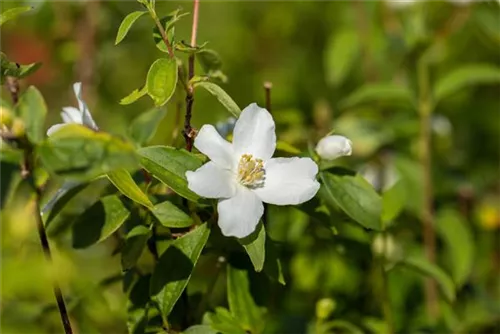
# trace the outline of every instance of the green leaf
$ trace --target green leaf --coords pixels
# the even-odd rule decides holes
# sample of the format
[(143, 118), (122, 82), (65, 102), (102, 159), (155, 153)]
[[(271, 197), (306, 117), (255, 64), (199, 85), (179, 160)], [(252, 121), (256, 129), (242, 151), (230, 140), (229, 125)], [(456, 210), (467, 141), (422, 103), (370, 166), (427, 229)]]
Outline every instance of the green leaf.
[(119, 138), (114, 137), (107, 133), (94, 131), (84, 126), (77, 124), (68, 124), (55, 132), (38, 146), (37, 152), (44, 166), (52, 173), (72, 179), (81, 180), (89, 180), (121, 168), (130, 169), (134, 169), (138, 167), (138, 159), (133, 146)]
[(238, 106), (233, 100), (222, 88), (217, 85), (213, 83), (204, 81), (205, 82), (196, 82), (195, 87), (200, 86), (205, 89), (211, 94), (216, 97), (221, 104), (233, 115), (238, 118), (241, 110)]
[(437, 216), (436, 227), (438, 233), (445, 243), (445, 247), (447, 251), (447, 257), (452, 277), (457, 286), (461, 286), (465, 283), (472, 271), (474, 263), (474, 239), (467, 222), (457, 211), (450, 209), (446, 209), (439, 212)]
[(186, 171), (192, 171), (197, 169), (202, 166), (202, 161), (193, 154), (182, 149), (177, 149), (165, 146), (152, 146), (139, 149), (138, 152), (142, 157), (141, 162), (142, 166), (155, 177), (168, 186), (174, 191), (181, 196), (195, 202), (201, 198), (187, 187)]
[(155, 205), (152, 211), (153, 214), (163, 226), (167, 227), (180, 228), (188, 227), (194, 224), (192, 218), (183, 211), (169, 201), (166, 201)]
[(244, 329), (253, 333), (261, 333), (265, 323), (263, 319), (264, 312), (256, 304), (250, 292), (250, 286), (247, 271), (235, 268), (229, 265), (227, 268), (227, 292), (229, 308), (233, 316)]
[(148, 94), (153, 100), (156, 106), (161, 106), (168, 102), (175, 90), (178, 78), (177, 63), (176, 58), (162, 58), (155, 61), (150, 68), (147, 77), (146, 83)]
[(184, 331), (181, 333), (186, 334), (217, 334), (217, 332), (208, 325), (195, 325), (188, 328)]
[(44, 123), (47, 112), (47, 107), (41, 94), (34, 86), (30, 86), (20, 98), (18, 106), (18, 113), (25, 123), (27, 138), (34, 143), (39, 143), (45, 138)]
[(351, 218), (366, 228), (382, 231), (382, 226), (380, 218), (382, 207), (382, 201), (380, 197), (369, 183), (362, 177), (358, 175), (354, 176), (350, 175), (336, 175), (326, 172), (320, 172), (320, 177), (323, 183), (319, 192), (320, 196), (328, 203), (333, 206), (337, 205)]
[(118, 169), (107, 174), (108, 178), (122, 194), (134, 201), (148, 208), (152, 208), (153, 205), (147, 196), (139, 187), (134, 180), (129, 172), (125, 169)]
[(222, 62), (219, 55), (216, 51), (209, 49), (204, 49), (199, 51), (196, 55), (196, 57), (206, 74), (210, 74), (210, 73), (221, 69), (222, 65)]
[(390, 223), (401, 213), (404, 208), (405, 204), (407, 200), (407, 192), (403, 181), (399, 181), (390, 188), (384, 191), (382, 195), (382, 212), (381, 219), (385, 226)]
[(22, 14), (33, 9), (33, 7), (29, 6), (24, 6), (22, 7), (18, 7), (10, 9), (1, 14), (0, 15), (0, 26), (4, 24), (6, 22), (13, 19)]
[(278, 140), (276, 144), (276, 150), (286, 153), (292, 154), (294, 155), (298, 155), (302, 152), (299, 149), (292, 145), (286, 142)]
[(248, 334), (240, 325), (237, 320), (233, 316), (227, 309), (220, 307), (215, 307), (215, 313), (207, 313), (206, 316), (207, 321), (210, 325), (211, 328), (223, 334)]
[(181, 52), (184, 52), (189, 54), (193, 54), (198, 53), (204, 50), (205, 46), (209, 43), (206, 42), (201, 45), (194, 46), (194, 47), (188, 44), (183, 41), (180, 42), (176, 43), (175, 44), (175, 49)]
[(415, 161), (407, 158), (399, 157), (395, 160), (395, 165), (400, 177), (400, 181), (407, 194), (411, 194), (411, 200), (405, 200), (405, 207), (418, 216), (421, 214), (423, 205), (423, 178), (422, 169), (418, 161)]
[(159, 261), (155, 268), (151, 279), (150, 294), (158, 304), (160, 310), (164, 319), (168, 316), (188, 283), (195, 265), (209, 237), (210, 231), (206, 223), (204, 223), (182, 237), (175, 240), (165, 251), (160, 257)]
[[(166, 16), (160, 19), (160, 23), (164, 28), (168, 40), (171, 45), (175, 44), (174, 38), (175, 36), (175, 24), (184, 16), (189, 14), (187, 13), (178, 14), (182, 10), (178, 9)], [(153, 38), (158, 49), (163, 52), (168, 53), (168, 50), (163, 40), (160, 31), (156, 25), (153, 29)]]
[(410, 256), (397, 263), (408, 268), (416, 271), (426, 276), (433, 278), (437, 283), (443, 295), (449, 302), (453, 302), (455, 298), (455, 286), (452, 280), (441, 268), (434, 264), (430, 262), (422, 256)]
[(324, 324), (325, 329), (325, 333), (336, 333), (340, 331), (341, 333), (356, 334), (362, 334), (364, 333), (360, 328), (353, 324), (347, 321), (343, 320), (334, 320), (328, 322)]
[(147, 112), (141, 114), (136, 118), (132, 122), (129, 128), (130, 135), (134, 141), (140, 145), (144, 145), (148, 143), (153, 138), (160, 123), (166, 114), (166, 109), (162, 108), (155, 108)]
[(337, 86), (341, 84), (349, 73), (354, 64), (358, 58), (360, 51), (360, 47), (359, 34), (353, 30), (344, 30), (335, 34), (332, 39), (328, 43), (326, 48), (325, 63), (327, 82), (333, 85)]
[(108, 237), (114, 232), (119, 229), (130, 215), (129, 211), (117, 195), (110, 195), (102, 198), (88, 209), (77, 219), (73, 225), (72, 242), (74, 248), (85, 248), (94, 244), (102, 241)]
[(130, 94), (125, 97), (121, 99), (119, 103), (122, 105), (127, 105), (132, 103), (136, 101), (148, 93), (147, 86), (145, 85), (140, 89), (136, 89), (130, 93)]
[(266, 254), (264, 266), (264, 273), (271, 279), (283, 285), (287, 285), (285, 279), (280, 258), (278, 256), (278, 251), (275, 244), (270, 238), (266, 238), (266, 244), (265, 246)]
[(1, 80), (3, 83), (5, 76), (10, 76), (15, 77), (19, 79), (23, 78), (35, 72), (42, 64), (38, 62), (26, 65), (20, 65), (15, 62), (12, 62), (8, 60), (6, 55), (2, 52), (0, 55), (0, 65), (1, 69), (0, 74)]
[(145, 247), (146, 247), (147, 241), (151, 235), (151, 230), (145, 226), (141, 225), (138, 225), (128, 232), (125, 242), (124, 246), (121, 252), (121, 262), (123, 270), (127, 270), (135, 266)]
[(129, 14), (124, 18), (119, 27), (115, 42), (115, 45), (119, 44), (126, 36), (128, 32), (132, 26), (136, 21), (139, 18), (144, 14), (148, 12), (145, 11), (136, 11)]
[(500, 68), (494, 65), (488, 64), (469, 64), (450, 72), (438, 81), (435, 86), (434, 95), (435, 103), (451, 95), (459, 90), (476, 85), (500, 83)]
[(262, 223), (260, 221), (255, 230), (252, 234), (247, 237), (242, 239), (238, 239), (247, 252), (254, 267), (255, 271), (259, 272), (263, 269), (265, 261), (265, 250), (266, 234), (265, 229)]
[(356, 90), (338, 104), (341, 109), (351, 108), (362, 105), (377, 103), (386, 103), (396, 105), (414, 106), (414, 100), (411, 92), (406, 87), (392, 84), (366, 84)]

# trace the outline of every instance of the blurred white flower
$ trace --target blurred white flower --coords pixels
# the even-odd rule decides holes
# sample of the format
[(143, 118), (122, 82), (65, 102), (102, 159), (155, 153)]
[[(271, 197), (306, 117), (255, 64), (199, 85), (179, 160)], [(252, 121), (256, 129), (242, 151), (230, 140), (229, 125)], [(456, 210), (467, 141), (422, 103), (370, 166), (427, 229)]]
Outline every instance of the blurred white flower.
[[(392, 187), (400, 178), (399, 174), (395, 166), (391, 163), (387, 164), (381, 172), (382, 167), (378, 165), (369, 163), (364, 166), (360, 171), (360, 173), (375, 189), (384, 191)], [(381, 180), (383, 184), (380, 184)]]
[(441, 136), (447, 136), (451, 134), (452, 130), (452, 125), (449, 119), (445, 116), (436, 114), (432, 116), (431, 121), (431, 126), (433, 131), (437, 134)]
[(252, 234), (264, 212), (263, 202), (278, 205), (296, 205), (310, 200), (317, 192), (320, 186), (316, 179), (318, 167), (314, 161), (309, 158), (272, 158), (276, 145), (275, 123), (269, 112), (253, 103), (244, 109), (236, 122), (233, 134), (233, 144), (223, 139), (212, 125), (203, 125), (194, 141), (194, 146), (212, 160), (195, 171), (188, 171), (186, 175), (189, 188), (202, 197), (219, 199), (218, 206), (218, 223), (224, 235), (242, 238)]
[(372, 251), (375, 255), (383, 257), (394, 260), (398, 258), (401, 254), (401, 250), (399, 245), (396, 242), (393, 236), (389, 234), (383, 235), (385, 234), (377, 234), (373, 240), (372, 245)]
[(416, 0), (386, 0), (387, 5), (392, 8), (395, 9), (400, 9), (412, 6), (414, 4), (418, 1)]
[(352, 142), (347, 138), (343, 136), (337, 135), (331, 135), (323, 138), (318, 142), (315, 150), (322, 159), (329, 160), (333, 160), (339, 157), (344, 156), (348, 156), (352, 154)]
[(79, 108), (71, 107), (63, 107), (63, 111), (61, 112), (61, 116), (64, 122), (65, 123), (56, 124), (52, 126), (48, 129), (47, 134), (49, 136), (56, 131), (65, 125), (75, 123), (84, 125), (92, 129), (97, 131), (98, 127), (94, 121), (86, 104), (82, 98), (82, 86), (81, 82), (78, 82), (73, 85), (74, 92), (78, 102)]

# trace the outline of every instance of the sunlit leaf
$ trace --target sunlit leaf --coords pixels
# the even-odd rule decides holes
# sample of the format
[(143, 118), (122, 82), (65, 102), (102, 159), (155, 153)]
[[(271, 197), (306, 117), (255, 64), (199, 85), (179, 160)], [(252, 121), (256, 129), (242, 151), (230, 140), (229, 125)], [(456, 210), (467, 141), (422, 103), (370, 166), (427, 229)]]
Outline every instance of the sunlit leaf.
[(151, 230), (145, 226), (141, 225), (137, 225), (131, 230), (127, 233), (124, 246), (121, 253), (121, 259), (122, 269), (125, 270), (132, 268), (136, 263), (143, 251), (151, 234)]
[(115, 45), (119, 44), (126, 36), (132, 26), (136, 21), (138, 19), (144, 14), (148, 12), (145, 11), (134, 11), (126, 16), (121, 23), (119, 28), (118, 31), (115, 42)]
[(243, 239), (239, 239), (239, 241), (245, 249), (251, 261), (254, 266), (255, 271), (259, 272), (263, 269), (265, 260), (265, 250), (266, 234), (265, 229), (261, 221), (257, 226), (256, 230), (249, 236)]
[(336, 86), (342, 83), (347, 75), (348, 75), (352, 67), (358, 58), (360, 51), (360, 47), (359, 34), (354, 30), (344, 30), (333, 35), (331, 40), (327, 43), (325, 58), (325, 63), (326, 77), (328, 82)]
[(209, 237), (210, 231), (206, 223), (197, 227), (192, 231), (177, 239), (165, 251), (160, 257), (158, 264), (156, 266), (151, 279), (150, 294), (158, 304), (163, 317), (168, 316), (188, 283), (195, 265)]
[(18, 113), (25, 123), (26, 131), (29, 140), (35, 143), (41, 142), (45, 138), (44, 123), (47, 112), (47, 107), (41, 94), (34, 86), (30, 86), (20, 98), (18, 106)]
[(210, 325), (211, 328), (223, 334), (248, 334), (248, 332), (243, 329), (236, 318), (226, 309), (221, 307), (215, 307), (215, 313), (207, 313), (206, 316), (207, 321)]
[(213, 329), (208, 325), (195, 325), (188, 328), (181, 333), (186, 334), (217, 334), (217, 331)]
[(127, 105), (132, 103), (136, 101), (140, 98), (147, 94), (148, 90), (146, 85), (145, 85), (140, 89), (136, 89), (130, 93), (130, 94), (125, 97), (121, 99), (119, 103), (123, 105)]
[(102, 241), (108, 237), (122, 225), (131, 214), (119, 197), (115, 195), (110, 195), (102, 198), (82, 214), (73, 224), (72, 243), (74, 248), (85, 248), (94, 244)]
[(349, 95), (338, 104), (341, 109), (346, 109), (362, 105), (377, 103), (382, 103), (406, 106), (414, 106), (414, 99), (411, 91), (404, 86), (391, 84), (367, 84), (362, 86)]
[(194, 87), (201, 87), (207, 90), (211, 94), (216, 97), (221, 104), (233, 115), (238, 118), (241, 110), (231, 97), (219, 86), (210, 82), (205, 81), (201, 82), (197, 82)]
[(358, 334), (363, 334), (364, 332), (358, 327), (350, 322), (343, 320), (333, 320), (324, 324), (325, 329), (325, 333), (332, 333), (330, 332), (336, 333), (340, 331), (341, 333)]
[(202, 161), (193, 154), (184, 150), (174, 148), (165, 146), (152, 146), (139, 149), (138, 153), (142, 156), (141, 163), (146, 170), (181, 196), (193, 201), (198, 201), (199, 196), (190, 190), (187, 185), (186, 172), (198, 169), (202, 165)]
[(134, 201), (149, 208), (153, 208), (153, 205), (147, 196), (139, 187), (134, 180), (129, 172), (125, 169), (117, 169), (107, 174), (108, 179), (111, 181), (122, 194)]
[(161, 121), (166, 115), (166, 108), (155, 108), (151, 110), (141, 114), (136, 118), (132, 122), (129, 128), (130, 135), (134, 141), (140, 145), (147, 144), (154, 136), (159, 125)]
[(177, 63), (176, 58), (162, 58), (155, 61), (151, 66), (147, 75), (146, 85), (148, 94), (153, 100), (156, 106), (161, 106), (168, 102), (168, 101), (174, 93), (178, 78)]
[(166, 201), (155, 205), (152, 211), (153, 214), (163, 226), (168, 227), (179, 228), (188, 227), (194, 224), (192, 218), (183, 211), (169, 201)]
[(33, 9), (33, 7), (29, 6), (24, 6), (22, 7), (18, 7), (7, 10), (4, 12), (0, 14), (0, 26), (2, 25), (6, 22), (13, 19), (22, 14)]
[(0, 54), (0, 69), (1, 67), (0, 74), (1, 82), (4, 82), (5, 77), (9, 76), (14, 77), (20, 79), (25, 77), (33, 73), (40, 68), (42, 64), (39, 62), (32, 63), (27, 65), (21, 65), (15, 62), (9, 61), (6, 55), (2, 51)]

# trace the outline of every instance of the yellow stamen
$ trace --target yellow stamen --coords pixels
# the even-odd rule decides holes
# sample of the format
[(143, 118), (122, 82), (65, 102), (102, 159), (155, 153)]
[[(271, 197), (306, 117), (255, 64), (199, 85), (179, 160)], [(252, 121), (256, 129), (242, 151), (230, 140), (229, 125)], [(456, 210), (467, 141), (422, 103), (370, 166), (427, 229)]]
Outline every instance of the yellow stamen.
[(262, 159), (254, 159), (252, 155), (248, 154), (243, 154), (240, 159), (238, 167), (238, 181), (243, 185), (249, 187), (257, 187), (262, 185), (264, 181), (265, 177), (265, 172)]

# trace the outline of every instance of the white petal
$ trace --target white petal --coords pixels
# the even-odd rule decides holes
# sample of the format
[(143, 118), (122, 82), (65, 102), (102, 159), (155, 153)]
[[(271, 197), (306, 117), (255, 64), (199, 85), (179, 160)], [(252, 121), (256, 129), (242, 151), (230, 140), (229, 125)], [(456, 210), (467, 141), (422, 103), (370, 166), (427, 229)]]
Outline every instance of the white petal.
[(331, 136), (327, 136), (321, 139), (318, 143), (316, 147), (316, 151), (321, 158), (328, 160), (333, 160), (339, 157), (344, 156), (348, 156), (352, 154), (352, 142), (347, 138), (343, 136), (337, 135), (333, 135)]
[(63, 112), (61, 112), (61, 116), (64, 122), (67, 123), (73, 123), (82, 124), (82, 115), (80, 111), (76, 108), (72, 107), (63, 107)]
[(195, 171), (186, 171), (186, 177), (188, 181), (188, 188), (200, 196), (208, 198), (229, 198), (235, 194), (236, 180), (235, 176), (231, 171), (218, 167), (215, 163), (210, 161)]
[(51, 135), (62, 127), (66, 126), (68, 124), (62, 123), (60, 124), (56, 124), (50, 127), (47, 131), (47, 136), (51, 136)]
[(78, 82), (73, 85), (74, 92), (76, 97), (77, 98), (80, 111), (82, 114), (82, 123), (92, 129), (97, 130), (98, 130), (98, 128), (92, 117), (88, 108), (86, 104), (83, 100), (82, 93), (82, 82)]
[(310, 200), (317, 192), (320, 186), (315, 178), (318, 171), (318, 167), (314, 161), (309, 158), (275, 158), (268, 161), (265, 165), (265, 178), (264, 187), (252, 189), (262, 201), (272, 204), (279, 205), (296, 205)]
[(235, 162), (232, 144), (222, 138), (217, 131), (212, 125), (203, 125), (194, 141), (194, 146), (201, 152), (206, 155), (216, 164), (220, 167), (226, 169), (231, 169), (235, 167)]
[(276, 144), (275, 124), (271, 115), (266, 109), (258, 107), (256, 103), (253, 103), (244, 109), (236, 123), (233, 134), (233, 143), (235, 152), (238, 157), (244, 154), (250, 154), (257, 158), (267, 160), (271, 158), (275, 150)]
[(237, 186), (236, 196), (226, 199), (220, 200), (218, 204), (218, 224), (221, 229), (223, 235), (227, 236), (231, 236), (239, 238), (243, 238), (254, 232), (259, 221), (263, 214), (264, 210), (262, 202), (252, 191), (247, 188), (242, 186)]

